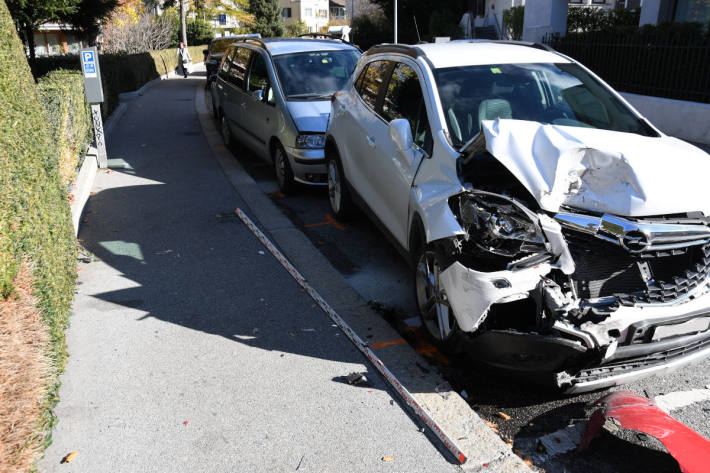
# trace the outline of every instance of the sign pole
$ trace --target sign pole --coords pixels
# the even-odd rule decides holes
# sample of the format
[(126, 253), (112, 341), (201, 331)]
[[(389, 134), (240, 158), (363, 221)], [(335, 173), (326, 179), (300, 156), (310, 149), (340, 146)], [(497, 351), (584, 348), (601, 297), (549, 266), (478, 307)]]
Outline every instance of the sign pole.
[(86, 100), (91, 106), (92, 119), (94, 127), (96, 145), (98, 153), (97, 159), (99, 168), (107, 168), (108, 164), (103, 126), (100, 104), (104, 101), (97, 47), (95, 47), (81, 49), (81, 63), (85, 89)]
[(100, 104), (91, 104), (92, 117), (94, 128), (96, 145), (98, 153), (98, 167), (103, 169), (107, 168), (108, 164), (102, 118)]

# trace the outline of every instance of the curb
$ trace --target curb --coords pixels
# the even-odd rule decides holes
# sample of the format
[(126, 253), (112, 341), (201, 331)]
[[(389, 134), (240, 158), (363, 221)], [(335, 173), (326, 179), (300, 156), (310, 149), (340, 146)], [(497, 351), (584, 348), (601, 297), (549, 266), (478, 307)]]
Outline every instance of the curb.
[(84, 207), (90, 195), (90, 191), (93, 185), (98, 168), (97, 159), (97, 151), (95, 147), (91, 146), (87, 152), (76, 178), (69, 193), (71, 201), (70, 205), (71, 215), (75, 238), (79, 232), (80, 222), (83, 212)]
[[(367, 333), (369, 328), (377, 337), (372, 343), (402, 339), (400, 335), (378, 314), (371, 309), (363, 298), (345, 281), (341, 275), (312, 243), (276, 206), (260, 189), (256, 183), (229, 151), (224, 146), (208, 108), (204, 90), (198, 86), (195, 97), (195, 107), (207, 142), (229, 181), (248, 207), (250, 215), (258, 221), (260, 227), (307, 280), (340, 315), (355, 333)], [(488, 426), (449, 385), (437, 372), (424, 368), (429, 364), (408, 344), (394, 344), (377, 349), (377, 355), (426, 412), (457, 445), (468, 459), (460, 467), (467, 472), (487, 471), (525, 473), (533, 472)], [(430, 432), (429, 437), (435, 445), (453, 463), (459, 463)]]

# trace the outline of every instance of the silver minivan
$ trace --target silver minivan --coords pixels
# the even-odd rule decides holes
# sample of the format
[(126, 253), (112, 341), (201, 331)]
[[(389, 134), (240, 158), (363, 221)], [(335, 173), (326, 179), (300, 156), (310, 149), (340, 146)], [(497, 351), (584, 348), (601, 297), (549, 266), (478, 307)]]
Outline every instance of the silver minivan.
[(331, 108), (330, 97), (346, 83), (354, 69), (361, 54), (360, 50), (354, 46), (339, 40), (290, 38), (262, 38), (250, 37), (233, 43), (224, 55), (211, 91), (213, 113), (221, 122), (221, 131), (226, 145), (230, 147), (235, 139), (250, 148), (260, 156), (273, 164), (280, 189), (283, 193), (293, 192), (297, 183), (312, 185), (327, 185), (326, 170), (324, 155), (325, 133)]

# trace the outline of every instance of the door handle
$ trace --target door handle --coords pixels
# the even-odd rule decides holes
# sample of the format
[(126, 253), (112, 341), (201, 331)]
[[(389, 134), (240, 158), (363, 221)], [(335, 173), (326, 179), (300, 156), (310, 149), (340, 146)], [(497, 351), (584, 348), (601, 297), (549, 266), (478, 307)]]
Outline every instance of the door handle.
[(376, 146), (376, 143), (374, 139), (372, 137), (368, 136), (367, 137), (367, 141), (369, 145), (373, 148), (377, 147)]

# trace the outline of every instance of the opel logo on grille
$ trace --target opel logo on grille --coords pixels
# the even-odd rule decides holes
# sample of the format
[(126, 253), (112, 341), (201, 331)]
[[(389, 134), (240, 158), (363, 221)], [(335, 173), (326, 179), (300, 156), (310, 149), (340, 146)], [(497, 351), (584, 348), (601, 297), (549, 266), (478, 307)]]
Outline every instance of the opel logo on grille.
[(649, 243), (646, 235), (639, 231), (628, 231), (620, 238), (620, 242), (623, 247), (632, 253), (639, 253), (644, 251), (649, 245)]

